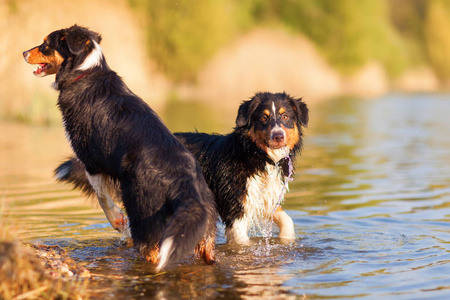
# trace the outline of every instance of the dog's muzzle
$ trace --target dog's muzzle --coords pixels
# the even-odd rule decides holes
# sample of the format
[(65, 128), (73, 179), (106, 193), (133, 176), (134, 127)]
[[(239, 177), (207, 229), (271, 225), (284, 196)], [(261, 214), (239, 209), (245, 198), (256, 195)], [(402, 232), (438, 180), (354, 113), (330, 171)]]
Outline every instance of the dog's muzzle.
[(270, 148), (278, 148), (286, 146), (286, 132), (279, 126), (277, 126), (271, 130), (270, 136), (270, 140), (269, 144)]

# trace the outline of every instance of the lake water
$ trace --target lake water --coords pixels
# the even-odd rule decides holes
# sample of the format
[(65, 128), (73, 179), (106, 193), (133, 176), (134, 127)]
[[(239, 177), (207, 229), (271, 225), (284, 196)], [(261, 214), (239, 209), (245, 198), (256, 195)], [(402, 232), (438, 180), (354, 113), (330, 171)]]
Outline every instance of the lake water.
[[(92, 272), (92, 299), (140, 299), (154, 297), (160, 299), (198, 298), (251, 299), (269, 298), (304, 299), (376, 299), (450, 299), (450, 95), (391, 95), (370, 101), (341, 99), (311, 106), (310, 125), (306, 132), (303, 155), (296, 161), (296, 174), (283, 205), (294, 221), (297, 238), (293, 244), (280, 244), (276, 238), (254, 237), (250, 247), (231, 247), (225, 244), (222, 227), (219, 234), (217, 249), (218, 265), (208, 266), (189, 257), (162, 274), (155, 274), (152, 265), (144, 261), (135, 250), (122, 246), (120, 235), (112, 230), (99, 207), (64, 185), (55, 183), (52, 177), (53, 168), (71, 153), (61, 127), (34, 127), (0, 122), (0, 211), (10, 222), (18, 238), (28, 242), (60, 245), (69, 251), (72, 258)], [(232, 126), (236, 113), (217, 121), (199, 105), (202, 113), (181, 125), (174, 115), (183, 113), (184, 107), (174, 106), (164, 118), (172, 129), (227, 132)]]

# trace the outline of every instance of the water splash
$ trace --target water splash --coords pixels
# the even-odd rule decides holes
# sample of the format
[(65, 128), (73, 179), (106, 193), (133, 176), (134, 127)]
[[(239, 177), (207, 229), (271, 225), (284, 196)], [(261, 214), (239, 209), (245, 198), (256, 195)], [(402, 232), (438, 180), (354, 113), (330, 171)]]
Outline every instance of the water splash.
[[(269, 181), (279, 176), (281, 181), (281, 189), (277, 196), (277, 199), (272, 204), (268, 214), (264, 216), (261, 212), (251, 218), (250, 235), (259, 236), (268, 239), (272, 237), (273, 229), (273, 216), (278, 207), (283, 203), (284, 196), (289, 189), (288, 185), (293, 179), (293, 163), (292, 159), (289, 155), (290, 150), (286, 147), (284, 155), (284, 158), (277, 162), (273, 170), (269, 171), (266, 178), (263, 182), (259, 191), (259, 195), (258, 199), (263, 199), (263, 195), (268, 193)], [(287, 175), (284, 177), (283, 166), (286, 161), (288, 166)], [(265, 203), (261, 204), (265, 206)]]

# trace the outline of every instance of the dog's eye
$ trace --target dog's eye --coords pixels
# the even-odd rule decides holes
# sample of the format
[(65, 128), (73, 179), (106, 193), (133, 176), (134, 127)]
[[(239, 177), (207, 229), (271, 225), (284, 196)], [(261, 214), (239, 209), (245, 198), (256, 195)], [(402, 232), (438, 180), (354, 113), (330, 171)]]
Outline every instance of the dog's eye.
[(47, 51), (49, 48), (49, 46), (45, 44), (42, 44), (39, 48), (40, 51), (43, 52)]
[(283, 114), (281, 117), (282, 120), (285, 121), (289, 120), (289, 116), (287, 114)]
[(268, 122), (269, 119), (267, 115), (264, 115), (260, 117), (260, 121), (264, 123)]

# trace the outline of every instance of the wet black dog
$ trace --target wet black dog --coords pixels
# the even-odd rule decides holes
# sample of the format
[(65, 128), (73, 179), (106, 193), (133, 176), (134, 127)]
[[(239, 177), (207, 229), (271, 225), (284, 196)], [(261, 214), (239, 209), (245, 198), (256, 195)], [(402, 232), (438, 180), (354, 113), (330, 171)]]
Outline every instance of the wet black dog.
[(121, 196), (127, 212), (133, 241), (147, 259), (154, 261), (159, 258), (157, 270), (161, 270), (169, 261), (178, 259), (197, 248), (206, 263), (213, 263), (214, 257), (213, 250), (218, 217), (213, 195), (207, 185), (200, 168), (194, 157), (171, 133), (152, 109), (141, 99), (130, 91), (118, 75), (108, 67), (99, 44), (101, 40), (100, 35), (83, 27), (75, 25), (69, 28), (55, 31), (45, 37), (42, 44), (22, 53), (28, 63), (38, 65), (33, 74), (40, 77), (56, 74), (54, 86), (59, 92), (58, 105), (62, 113), (66, 133), (77, 158), (82, 164), (85, 175), (96, 194), (102, 207), (111, 213), (111, 223), (122, 231), (126, 225), (120, 212), (110, 207), (107, 189), (112, 181), (121, 186)]
[[(227, 238), (229, 242), (244, 243), (248, 241), (248, 231), (251, 224), (258, 219), (268, 219), (272, 217), (280, 230), (279, 237), (286, 239), (293, 239), (295, 235), (292, 219), (281, 209), (280, 205), (287, 190), (287, 182), (292, 174), (292, 162), (302, 147), (302, 128), (308, 125), (308, 109), (305, 103), (300, 99), (293, 98), (285, 93), (258, 93), (250, 100), (245, 102), (240, 106), (234, 131), (226, 135), (214, 135), (202, 133), (175, 133), (176, 137), (191, 151), (199, 162), (209, 186), (215, 195), (219, 213), (226, 226)], [(72, 158), (60, 165), (55, 172), (56, 176), (60, 181), (72, 183), (75, 187), (80, 188), (88, 195), (94, 193), (91, 186), (85, 175), (84, 167), (76, 158)], [(114, 186), (110, 189), (113, 194), (121, 188)], [(112, 207), (114, 203), (110, 201)]]
[(292, 174), (292, 165), (295, 155), (299, 153), (302, 147), (302, 127), (307, 126), (309, 117), (307, 105), (300, 99), (294, 98), (285, 93), (257, 93), (252, 99), (243, 103), (239, 108), (234, 131), (226, 135), (214, 135), (198, 133), (175, 133), (176, 137), (194, 154), (200, 165), (210, 188), (215, 195), (220, 216), (226, 226), (226, 233), (228, 242), (244, 243), (248, 242), (248, 231), (251, 224), (258, 220), (272, 218), (280, 229), (279, 238), (293, 239), (295, 235), (292, 219), (281, 209), (281, 203), (287, 190), (287, 184)]

